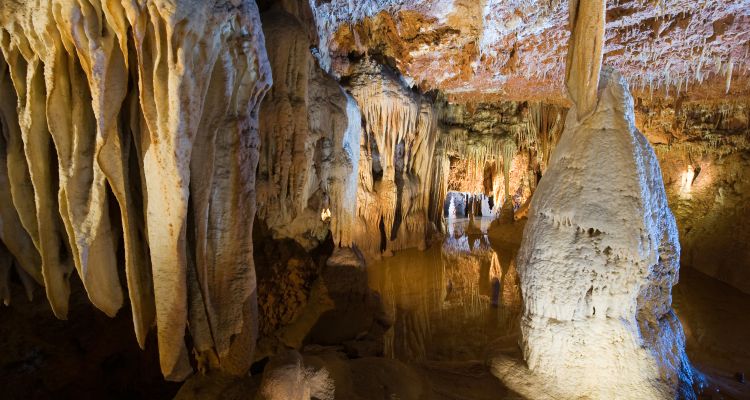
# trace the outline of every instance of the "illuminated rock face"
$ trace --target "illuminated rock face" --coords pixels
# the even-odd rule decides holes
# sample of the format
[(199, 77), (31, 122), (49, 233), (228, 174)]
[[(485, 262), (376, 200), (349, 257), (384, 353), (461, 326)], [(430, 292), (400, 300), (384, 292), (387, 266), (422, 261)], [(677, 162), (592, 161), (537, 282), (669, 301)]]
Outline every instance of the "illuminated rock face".
[(601, 73), (598, 104), (591, 115), (578, 123), (575, 110), (569, 111), (563, 135), (533, 198), (518, 261), (524, 304), (522, 323), (524, 355), (531, 370), (549, 378), (564, 397), (586, 396), (597, 399), (620, 398), (674, 398), (677, 391), (691, 383), (691, 370), (684, 352), (684, 338), (681, 326), (671, 308), (671, 289), (678, 279), (680, 247), (674, 218), (668, 206), (658, 161), (646, 139), (634, 126), (633, 101), (625, 81), (616, 71), (606, 70)]
[(355, 214), (361, 128), (361, 116), (355, 101), (339, 86), (338, 82), (323, 72), (314, 60), (307, 35), (293, 16), (282, 11), (275, 11), (264, 14), (263, 21), (270, 64), (276, 81), (261, 105), (260, 120), (261, 147), (257, 187), (258, 191), (258, 216), (266, 222), (275, 236), (293, 238), (308, 249), (316, 246), (332, 230), (336, 244), (351, 245), (350, 228)]
[(189, 328), (200, 368), (213, 367), (237, 374), (248, 370), (255, 339), (255, 278), (250, 234), (255, 212), (255, 173), (258, 157), (257, 108), (271, 80), (257, 9), (253, 0), (176, 1), (144, 0), (136, 2), (86, 1), (4, 2), (0, 10), (0, 118), (2, 125), (0, 180), (1, 239), (24, 273), (44, 287), (53, 311), (60, 319), (67, 316), (70, 275), (76, 270), (93, 304), (112, 317), (125, 302), (118, 274), (120, 246), (137, 340), (142, 347), (150, 329), (156, 324), (162, 371), (167, 379), (182, 380), (191, 372), (184, 336)]
[(709, 104), (694, 102), (672, 102), (656, 100), (650, 103), (643, 102), (635, 109), (638, 127), (655, 147), (661, 166), (669, 203), (677, 221), (681, 246), (681, 265), (692, 267), (750, 294), (750, 226), (745, 221), (750, 212), (750, 114), (747, 104), (740, 102)]
[(405, 87), (396, 74), (365, 58), (354, 70), (349, 88), (362, 113), (364, 127), (359, 160), (359, 184), (357, 192), (356, 219), (351, 228), (352, 242), (367, 255), (378, 255), (383, 251), (387, 254), (409, 247), (425, 247), (425, 237), (429, 224), (428, 212), (431, 200), (442, 201), (444, 194), (430, 196), (443, 177), (433, 173), (436, 162), (434, 155), (439, 136), (436, 117), (432, 102), (427, 98)]

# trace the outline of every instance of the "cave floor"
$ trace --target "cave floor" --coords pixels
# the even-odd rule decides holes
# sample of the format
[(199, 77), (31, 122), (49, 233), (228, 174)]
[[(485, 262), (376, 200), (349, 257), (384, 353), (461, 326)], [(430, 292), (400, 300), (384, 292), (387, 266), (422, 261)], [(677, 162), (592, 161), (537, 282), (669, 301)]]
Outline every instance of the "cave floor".
[[(719, 388), (726, 398), (750, 399), (750, 342), (750, 294), (744, 293), (733, 287), (690, 268), (681, 268), (680, 281), (673, 289), (673, 306), (685, 330), (687, 352), (692, 364), (706, 375), (711, 384)], [(734, 375), (739, 372), (746, 374), (744, 384), (737, 381)]]
[[(426, 371), (434, 378), (450, 372), (451, 362), (457, 370), (470, 364), (472, 369), (489, 375), (489, 360), (500, 348), (505, 355), (521, 358), (517, 342), (519, 331), (517, 323), (521, 301), (513, 265), (501, 265), (510, 258), (498, 253), (500, 273), (494, 270), (493, 257), (497, 254), (489, 247), (486, 234), (490, 218), (477, 218), (472, 229), (468, 219), (449, 220), (448, 234), (442, 243), (434, 243), (427, 251), (407, 250), (373, 264), (368, 269), (371, 287), (380, 293), (395, 326), (386, 336), (386, 355), (403, 361), (419, 370)], [(750, 295), (690, 268), (681, 269), (680, 283), (673, 288), (674, 308), (685, 330), (688, 354), (695, 367), (705, 374), (712, 397), (704, 398), (750, 399), (750, 384), (748, 380), (750, 365)], [(434, 390), (449, 387), (454, 391), (451, 398), (482, 399), (481, 394), (473, 393), (475, 385), (467, 385), (465, 391), (457, 390), (462, 386), (457, 380), (428, 379)], [(493, 273), (503, 281), (497, 306), (492, 306), (493, 287), (491, 283)], [(522, 398), (509, 390), (494, 392), (504, 394), (507, 399)], [(737, 382), (736, 373), (745, 373), (746, 383)], [(441, 372), (428, 371), (438, 365)]]
[[(520, 310), (520, 299), (515, 272), (509, 255), (495, 253), (485, 235), (490, 219), (476, 219), (473, 225), (465, 219), (450, 221), (447, 236), (424, 251), (405, 250), (368, 266), (369, 286), (378, 293), (393, 326), (385, 336), (385, 356), (350, 359), (334, 348), (307, 349), (303, 353), (306, 365), (327, 367), (336, 385), (336, 398), (349, 399), (522, 399), (490, 373), (489, 362), (499, 348), (504, 354), (519, 357), (517, 320)], [(0, 398), (172, 398), (177, 386), (160, 382), (154, 343), (150, 343), (145, 353), (137, 348), (126, 309), (119, 313), (115, 325), (88, 303), (81, 291), (74, 291), (70, 321), (57, 321), (39, 292), (31, 308), (22, 297), (20, 286), (17, 282), (14, 286), (14, 305), (0, 308)], [(690, 360), (722, 394), (704, 398), (750, 399), (750, 383), (739, 383), (735, 377), (738, 372), (750, 373), (750, 295), (689, 268), (682, 268), (680, 282), (673, 290), (674, 307), (684, 327)], [(243, 399), (257, 387), (260, 376), (221, 381), (220, 398), (235, 398), (227, 394), (234, 392)], [(179, 398), (206, 398), (181, 389)], [(205, 395), (208, 385), (199, 380), (194, 383)]]

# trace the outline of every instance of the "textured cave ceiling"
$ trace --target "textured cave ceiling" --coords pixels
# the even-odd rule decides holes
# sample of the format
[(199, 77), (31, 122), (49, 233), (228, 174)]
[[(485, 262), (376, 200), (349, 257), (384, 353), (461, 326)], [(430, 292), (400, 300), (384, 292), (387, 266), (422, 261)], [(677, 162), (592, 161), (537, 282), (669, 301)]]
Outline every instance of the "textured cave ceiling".
[[(317, 28), (319, 58), (321, 65), (338, 77), (348, 76), (353, 60), (365, 55), (376, 57), (399, 70), (406, 82), (424, 91), (438, 89), (457, 101), (526, 100), (565, 101), (562, 84), (569, 33), (567, 2), (559, 0), (336, 0), (327, 1), (311, 0), (312, 18)], [(604, 64), (613, 66), (623, 73), (637, 97), (682, 97), (690, 100), (711, 101), (730, 96), (734, 99), (749, 97), (750, 41), (750, 0), (610, 0), (607, 7)]]

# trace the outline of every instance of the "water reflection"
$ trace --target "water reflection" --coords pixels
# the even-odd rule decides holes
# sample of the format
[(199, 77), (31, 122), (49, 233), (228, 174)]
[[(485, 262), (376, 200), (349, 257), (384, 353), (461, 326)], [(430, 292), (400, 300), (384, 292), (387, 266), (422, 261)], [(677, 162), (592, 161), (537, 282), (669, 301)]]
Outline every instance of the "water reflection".
[(386, 355), (404, 360), (461, 360), (482, 359), (488, 343), (498, 338), (517, 332), (520, 309), (520, 295), (512, 250), (502, 251), (499, 256), (490, 245), (487, 234), (491, 218), (477, 218), (472, 221), (465, 219), (453, 219), (448, 221), (448, 232), (441, 246), (434, 245), (426, 251), (411, 250), (403, 251), (372, 265), (368, 269), (370, 287), (380, 293), (387, 313), (393, 325), (384, 338)]

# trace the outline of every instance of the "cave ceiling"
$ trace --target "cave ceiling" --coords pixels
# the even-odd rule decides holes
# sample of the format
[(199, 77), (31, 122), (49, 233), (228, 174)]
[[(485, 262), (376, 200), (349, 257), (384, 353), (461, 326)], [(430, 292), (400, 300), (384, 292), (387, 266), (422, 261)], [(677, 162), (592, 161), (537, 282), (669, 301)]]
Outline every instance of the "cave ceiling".
[[(560, 0), (337, 0), (327, 1), (313, 0), (311, 6), (318, 44), (315, 50), (322, 66), (338, 77), (349, 76), (354, 61), (364, 56), (376, 58), (400, 71), (406, 83), (423, 91), (438, 90), (454, 101), (477, 102), (503, 100), (537, 100), (566, 103), (563, 87), (566, 51), (569, 39), (567, 2)], [(609, 0), (607, 5), (604, 64), (615, 67), (627, 78), (635, 97), (668, 97), (699, 101), (750, 99), (748, 72), (750, 68), (750, 0)]]

